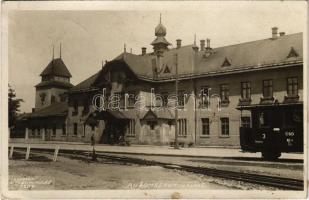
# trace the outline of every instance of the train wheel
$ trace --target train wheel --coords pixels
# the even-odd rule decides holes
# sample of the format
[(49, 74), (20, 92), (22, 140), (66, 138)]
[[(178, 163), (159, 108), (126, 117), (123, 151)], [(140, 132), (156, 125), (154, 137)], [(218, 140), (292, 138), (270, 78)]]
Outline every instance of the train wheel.
[(266, 160), (276, 160), (281, 156), (281, 152), (277, 151), (267, 150), (263, 151), (262, 152), (262, 157)]

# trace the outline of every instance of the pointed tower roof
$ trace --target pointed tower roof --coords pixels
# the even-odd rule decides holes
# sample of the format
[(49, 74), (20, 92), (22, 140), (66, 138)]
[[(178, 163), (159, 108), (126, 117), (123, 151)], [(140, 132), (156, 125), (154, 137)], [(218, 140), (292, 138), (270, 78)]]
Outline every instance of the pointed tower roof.
[(61, 58), (55, 58), (57, 59), (53, 59), (47, 66), (40, 75), (41, 76), (45, 76), (49, 75), (56, 76), (68, 77), (72, 77), (71, 73), (69, 71)]

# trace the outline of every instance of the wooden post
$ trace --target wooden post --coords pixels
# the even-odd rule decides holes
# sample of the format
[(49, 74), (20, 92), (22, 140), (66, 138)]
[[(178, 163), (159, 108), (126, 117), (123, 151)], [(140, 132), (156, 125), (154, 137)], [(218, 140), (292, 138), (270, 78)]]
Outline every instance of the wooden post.
[(29, 138), (29, 130), (26, 126), (25, 131), (25, 140), (28, 140)]
[(57, 161), (57, 158), (59, 150), (59, 146), (56, 146), (53, 159), (54, 162)]
[(45, 141), (45, 128), (43, 128), (42, 131), (42, 140)]
[(179, 55), (175, 54), (175, 94), (177, 98), (176, 98), (177, 100), (175, 108), (175, 139), (174, 148), (177, 149), (179, 148), (178, 143), (178, 56)]
[(30, 151), (31, 149), (30, 144), (27, 148), (26, 155), (25, 159), (28, 160), (30, 156)]
[(10, 153), (9, 158), (13, 158), (14, 146), (13, 144), (10, 149)]

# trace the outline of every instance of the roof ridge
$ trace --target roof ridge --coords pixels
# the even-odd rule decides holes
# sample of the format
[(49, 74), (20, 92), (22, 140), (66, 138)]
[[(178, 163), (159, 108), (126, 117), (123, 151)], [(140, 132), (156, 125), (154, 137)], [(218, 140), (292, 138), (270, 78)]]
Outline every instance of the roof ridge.
[[(263, 39), (259, 39), (257, 40), (244, 42), (235, 44), (228, 45), (216, 47), (212, 49), (216, 49), (228, 47), (242, 45), (252, 43), (258, 42), (266, 40), (272, 40), (272, 38), (265, 38)], [(304, 32), (297, 32), (299, 33), (295, 33), (284, 35), (285, 36), (280, 36), (276, 39), (274, 40), (277, 40), (284, 37), (291, 36), (298, 34), (302, 34)]]

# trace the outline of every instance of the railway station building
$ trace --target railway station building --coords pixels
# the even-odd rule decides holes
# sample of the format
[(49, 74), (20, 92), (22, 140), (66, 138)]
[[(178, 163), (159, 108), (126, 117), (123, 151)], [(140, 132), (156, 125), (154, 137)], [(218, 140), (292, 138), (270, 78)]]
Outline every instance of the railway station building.
[[(93, 134), (97, 143), (114, 144), (124, 141), (134, 144), (169, 145), (175, 140), (175, 124), (178, 130), (178, 141), (185, 146), (239, 146), (239, 126), (251, 127), (251, 113), (247, 111), (240, 112), (237, 108), (244, 106), (253, 105), (303, 104), (303, 33), (292, 34), (278, 33), (278, 28), (274, 27), (270, 32), (270, 37), (255, 41), (219, 47), (212, 47), (210, 39), (203, 39), (184, 46), (181, 39), (175, 40), (175, 48), (170, 48), (172, 41), (167, 40), (167, 30), (161, 22), (155, 28), (154, 40), (150, 43), (154, 48), (148, 52), (146, 48), (141, 47), (141, 52), (137, 54), (127, 52), (125, 48), (116, 58), (107, 62), (92, 76), (74, 86), (70, 82), (71, 75), (69, 69), (61, 58), (53, 59), (41, 74), (42, 80), (36, 87), (35, 107), (33, 112), (27, 115), (26, 139), (89, 142)], [(177, 78), (178, 118), (176, 125), (175, 121), (175, 108), (176, 87)], [(108, 105), (116, 105), (117, 109), (112, 108)]]

